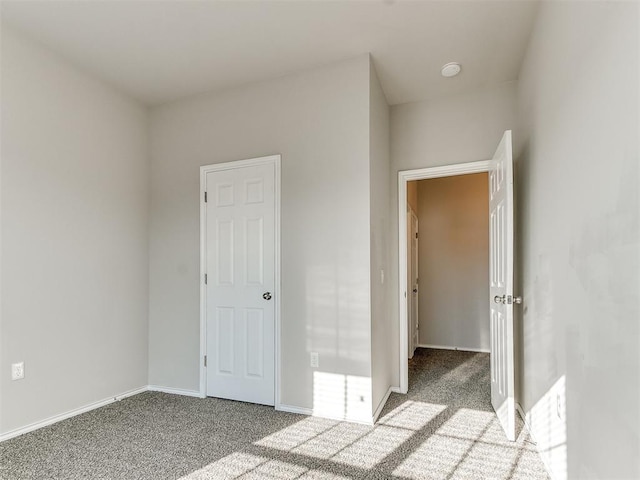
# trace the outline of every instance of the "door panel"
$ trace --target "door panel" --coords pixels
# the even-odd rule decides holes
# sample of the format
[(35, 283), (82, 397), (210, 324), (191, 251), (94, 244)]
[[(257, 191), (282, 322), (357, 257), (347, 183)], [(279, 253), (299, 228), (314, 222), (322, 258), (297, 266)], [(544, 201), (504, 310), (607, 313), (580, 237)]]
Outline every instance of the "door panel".
[(216, 335), (212, 338), (215, 342), (215, 350), (217, 357), (216, 365), (218, 374), (233, 375), (234, 371), (234, 324), (234, 308), (217, 308), (215, 312), (215, 327)]
[(217, 227), (215, 233), (215, 246), (217, 266), (216, 274), (217, 280), (217, 285), (221, 286), (224, 285), (232, 286), (234, 282), (234, 224), (233, 220), (217, 220)]
[(513, 210), (513, 171), (511, 131), (506, 131), (492, 160), (489, 175), (490, 211), (490, 303), (491, 357), (491, 398), (493, 407), (509, 440), (515, 440), (515, 400), (514, 375), (515, 367), (513, 313), (513, 258), (514, 253)]
[(264, 334), (264, 318), (263, 311), (259, 309), (246, 309), (246, 315), (247, 333), (245, 342), (246, 346), (245, 350), (247, 355), (246, 372), (248, 376), (260, 378), (264, 376), (263, 340)]
[(263, 278), (264, 256), (264, 226), (263, 217), (246, 219), (245, 227), (246, 235), (245, 253), (246, 265), (245, 280), (246, 278), (246, 285), (262, 286), (264, 282)]
[(206, 286), (206, 348), (209, 361), (206, 373), (206, 395), (269, 405), (275, 404), (275, 303), (273, 299), (275, 284), (275, 168), (272, 163), (207, 172), (205, 190), (213, 193), (211, 202), (206, 203), (206, 225), (207, 241), (205, 249), (207, 277), (213, 279)]

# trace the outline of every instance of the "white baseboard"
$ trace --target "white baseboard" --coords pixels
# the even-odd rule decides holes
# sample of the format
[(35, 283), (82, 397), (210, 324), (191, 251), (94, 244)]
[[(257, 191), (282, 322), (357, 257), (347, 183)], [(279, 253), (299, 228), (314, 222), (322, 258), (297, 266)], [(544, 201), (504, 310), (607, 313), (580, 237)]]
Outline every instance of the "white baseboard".
[(515, 405), (518, 413), (522, 419), (532, 441), (535, 443), (536, 449), (550, 478), (553, 480), (557, 480), (551, 467), (547, 462), (545, 458), (544, 452), (540, 451), (538, 442), (535, 437), (530, 421), (530, 417), (525, 413), (522, 407), (518, 401)]
[(25, 434), (61, 421), (99, 408), (131, 396), (148, 391), (153, 391), (195, 397), (204, 398), (198, 391), (178, 389), (153, 385), (148, 385), (132, 390), (95, 402), (86, 405), (46, 419), (0, 434), (0, 442)]
[(371, 419), (353, 418), (349, 418), (340, 416), (322, 415), (314, 414), (313, 409), (282, 404), (277, 404), (274, 408), (278, 411), (300, 414), (310, 416), (315, 416), (328, 419), (330, 420), (343, 421), (368, 425), (374, 425), (383, 409), (391, 393), (401, 393), (399, 387), (389, 387), (386, 393), (378, 405)]
[(313, 410), (311, 409), (300, 407), (282, 404), (276, 404), (275, 410), (285, 412), (298, 414), (310, 416), (313, 414)]
[(363, 417), (349, 417), (345, 415), (341, 415), (319, 414), (313, 413), (312, 416), (340, 422), (346, 422), (360, 424), (370, 426), (374, 426), (373, 417), (365, 417), (363, 414)]
[[(61, 421), (99, 408), (131, 396), (148, 391), (159, 392), (201, 398), (206, 398), (198, 391), (172, 388), (155, 385), (148, 385), (113, 396), (69, 411), (28, 425), (23, 427), (0, 434), (0, 442), (22, 435)], [(389, 388), (370, 420), (368, 419), (322, 416), (331, 420), (344, 421), (369, 425), (374, 425), (391, 393), (402, 393), (398, 387), (389, 387)], [(314, 414), (313, 409), (282, 404), (277, 404), (274, 410), (285, 412), (293, 413), (310, 416), (319, 416)]]
[(372, 423), (375, 424), (387, 401), (393, 390), (393, 387), (389, 387), (386, 393), (380, 402), (378, 406), (374, 412), (372, 420)]
[(533, 435), (533, 433), (526, 414), (525, 413), (519, 402), (515, 403), (516, 410), (520, 416), (523, 421), (526, 428), (530, 435), (532, 440), (536, 443), (537, 443)]
[(367, 425), (371, 427), (374, 423), (372, 418), (350, 418), (345, 416), (325, 414), (318, 414), (313, 411), (313, 409), (282, 404), (280, 404), (275, 406), (275, 410), (285, 412), (298, 414), (342, 422), (343, 421)]
[(199, 391), (173, 388), (155, 385), (149, 385), (148, 388), (149, 391), (165, 393), (186, 396), (201, 398), (205, 398), (205, 395), (202, 395)]
[(131, 396), (147, 391), (149, 387), (146, 386), (135, 389), (95, 402), (86, 405), (48, 418), (28, 425), (23, 427), (0, 434), (0, 442), (19, 436), (58, 422), (107, 405)]
[(490, 349), (481, 349), (466, 347), (461, 347), (441, 345), (424, 344), (420, 344), (416, 347), (423, 348), (438, 349), (445, 350), (464, 351), (480, 353), (490, 353)]

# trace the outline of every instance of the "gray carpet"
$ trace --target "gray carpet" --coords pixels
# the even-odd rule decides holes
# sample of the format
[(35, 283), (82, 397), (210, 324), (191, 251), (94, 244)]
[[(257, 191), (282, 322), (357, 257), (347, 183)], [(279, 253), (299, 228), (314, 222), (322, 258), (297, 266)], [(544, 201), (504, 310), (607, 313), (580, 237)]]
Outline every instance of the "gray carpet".
[(144, 393), (5, 442), (0, 444), (0, 479), (172, 479), (193, 480), (216, 479), (346, 479), (548, 479), (541, 461), (521, 424), (517, 442), (507, 441), (491, 408), (489, 384), (489, 356), (485, 354), (419, 349), (410, 363), (410, 387), (408, 395), (392, 394), (376, 426), (372, 427), (278, 412), (269, 407), (216, 399), (199, 399), (159, 393)]

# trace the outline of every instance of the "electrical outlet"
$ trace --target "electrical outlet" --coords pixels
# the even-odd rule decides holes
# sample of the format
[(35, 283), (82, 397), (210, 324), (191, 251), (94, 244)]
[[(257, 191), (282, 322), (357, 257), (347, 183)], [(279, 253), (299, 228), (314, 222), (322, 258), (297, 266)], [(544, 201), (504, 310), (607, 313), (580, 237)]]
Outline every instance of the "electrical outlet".
[(20, 363), (15, 363), (11, 365), (11, 370), (12, 380), (19, 380), (24, 378), (24, 362), (18, 362)]
[(310, 366), (313, 368), (318, 368), (319, 366), (319, 354), (316, 352), (311, 352), (310, 355)]

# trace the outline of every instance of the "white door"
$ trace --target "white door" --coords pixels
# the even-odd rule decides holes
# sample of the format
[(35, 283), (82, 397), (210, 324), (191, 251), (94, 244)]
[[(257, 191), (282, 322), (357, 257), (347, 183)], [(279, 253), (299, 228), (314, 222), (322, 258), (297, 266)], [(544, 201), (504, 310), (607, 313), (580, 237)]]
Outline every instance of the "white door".
[(410, 289), (409, 316), (409, 358), (412, 358), (419, 343), (418, 302), (418, 293), (419, 295), (418, 283), (418, 218), (411, 208), (409, 212), (408, 250), (410, 255), (408, 265), (409, 278), (407, 283)]
[(514, 303), (513, 280), (514, 233), (512, 144), (511, 131), (506, 131), (492, 160), (489, 174), (490, 224), (490, 323), (491, 401), (500, 422), (509, 440), (515, 440), (514, 348), (513, 307)]
[(275, 344), (275, 254), (275, 163), (268, 163), (206, 172), (205, 180), (206, 202), (205, 206), (206, 240), (205, 252), (206, 278), (206, 395), (274, 406)]

